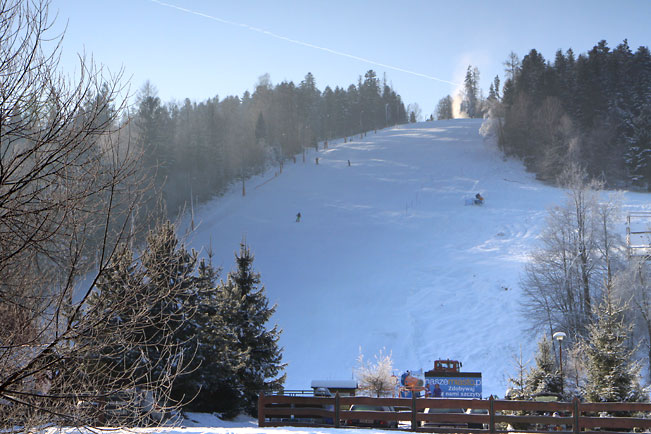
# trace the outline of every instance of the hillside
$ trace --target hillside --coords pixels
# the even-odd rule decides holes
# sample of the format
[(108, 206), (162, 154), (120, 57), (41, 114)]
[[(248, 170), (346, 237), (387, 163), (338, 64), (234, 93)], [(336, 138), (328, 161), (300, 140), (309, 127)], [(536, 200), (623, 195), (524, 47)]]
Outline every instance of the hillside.
[[(507, 374), (514, 372), (513, 357), (521, 347), (526, 358), (532, 354), (537, 338), (527, 335), (526, 324), (519, 311), (521, 293), (518, 283), (528, 252), (534, 246), (548, 207), (563, 202), (563, 191), (538, 182), (516, 161), (504, 160), (498, 150), (479, 135), (481, 119), (418, 123), (379, 131), (346, 143), (339, 139), (326, 150), (308, 152), (306, 161), (288, 162), (279, 176), (274, 176), (275, 169), (247, 182), (244, 198), (241, 185), (195, 212), (196, 231), (188, 236), (188, 244), (204, 252), (212, 244), (214, 263), (229, 271), (240, 242), (244, 237), (256, 256), (255, 264), (271, 301), (279, 306), (273, 320), (284, 330), (281, 341), (288, 366), (286, 389), (308, 389), (312, 379), (350, 379), (360, 348), (368, 359), (383, 347), (392, 352), (396, 371), (430, 369), (435, 358), (461, 359), (465, 371), (483, 372), (484, 394), (504, 395)], [(651, 210), (649, 195), (625, 193), (625, 209)], [(465, 206), (464, 201), (479, 192), (487, 199), (484, 206)], [(303, 216), (299, 224), (295, 221), (298, 211)]]

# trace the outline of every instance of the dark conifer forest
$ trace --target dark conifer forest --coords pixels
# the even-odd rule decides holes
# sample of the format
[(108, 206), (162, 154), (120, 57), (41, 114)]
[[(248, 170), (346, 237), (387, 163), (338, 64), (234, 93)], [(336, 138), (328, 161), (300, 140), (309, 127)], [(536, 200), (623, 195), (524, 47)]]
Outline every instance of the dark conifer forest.
[(634, 53), (625, 40), (614, 49), (609, 48), (606, 41), (601, 41), (588, 52), (577, 57), (571, 49), (557, 52), (553, 61), (547, 60), (534, 48), (519, 62), (506, 62), (509, 67), (501, 100), (489, 105), (493, 119), (498, 120), (497, 133), (499, 144), (505, 154), (522, 158), (528, 170), (535, 172), (542, 179), (554, 180), (568, 161), (582, 164), (591, 176), (603, 180), (610, 188), (629, 187), (647, 190), (651, 187), (651, 56), (648, 47), (641, 46)]
[(143, 163), (153, 177), (169, 214), (173, 216), (194, 202), (201, 202), (220, 194), (232, 183), (242, 181), (270, 166), (282, 167), (285, 162), (292, 161), (307, 148), (318, 149), (318, 143), (329, 139), (346, 137), (406, 122), (407, 116), (401, 97), (383, 80), (378, 79), (374, 71), (369, 69), (356, 85), (352, 84), (346, 89), (326, 86), (323, 92), (317, 88), (315, 77), (309, 72), (299, 85), (285, 81), (273, 86), (267, 74), (260, 78), (253, 93), (246, 92), (241, 96), (214, 97), (198, 103), (187, 99), (182, 103), (162, 103), (153, 84), (146, 83), (139, 92), (134, 123), (137, 143), (144, 153)]

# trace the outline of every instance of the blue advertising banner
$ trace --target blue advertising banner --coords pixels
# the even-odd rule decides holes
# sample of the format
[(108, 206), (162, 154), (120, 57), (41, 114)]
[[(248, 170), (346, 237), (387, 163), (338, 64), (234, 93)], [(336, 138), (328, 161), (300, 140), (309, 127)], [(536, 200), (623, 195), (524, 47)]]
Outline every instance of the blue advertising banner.
[(482, 381), (481, 377), (471, 377), (455, 376), (453, 377), (426, 377), (425, 381), (425, 385), (429, 393), (427, 394), (431, 397), (454, 398), (473, 398), (482, 399)]

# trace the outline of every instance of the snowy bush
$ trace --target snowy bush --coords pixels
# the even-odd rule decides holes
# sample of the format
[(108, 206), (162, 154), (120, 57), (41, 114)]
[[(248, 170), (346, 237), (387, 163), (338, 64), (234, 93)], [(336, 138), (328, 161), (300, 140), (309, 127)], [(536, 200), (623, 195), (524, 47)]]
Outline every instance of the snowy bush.
[(393, 369), (393, 363), (391, 353), (385, 355), (382, 348), (375, 357), (375, 362), (365, 361), (360, 349), (360, 354), (358, 358), (358, 366), (355, 371), (356, 376), (359, 384), (359, 388), (378, 397), (391, 393), (394, 389), (396, 380), (392, 373)]

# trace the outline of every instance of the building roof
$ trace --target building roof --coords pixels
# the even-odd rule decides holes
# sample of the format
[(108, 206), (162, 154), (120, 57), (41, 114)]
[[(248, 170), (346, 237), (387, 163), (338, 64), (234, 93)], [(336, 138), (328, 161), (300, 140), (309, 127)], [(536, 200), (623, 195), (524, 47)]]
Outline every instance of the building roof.
[(311, 384), (311, 388), (317, 388), (321, 387), (337, 389), (356, 389), (358, 386), (356, 380), (312, 380)]

